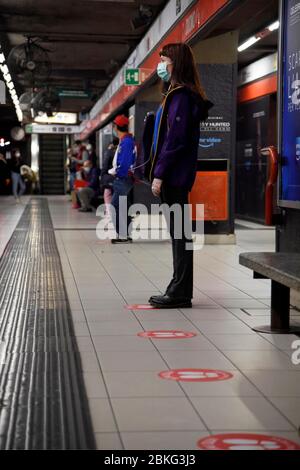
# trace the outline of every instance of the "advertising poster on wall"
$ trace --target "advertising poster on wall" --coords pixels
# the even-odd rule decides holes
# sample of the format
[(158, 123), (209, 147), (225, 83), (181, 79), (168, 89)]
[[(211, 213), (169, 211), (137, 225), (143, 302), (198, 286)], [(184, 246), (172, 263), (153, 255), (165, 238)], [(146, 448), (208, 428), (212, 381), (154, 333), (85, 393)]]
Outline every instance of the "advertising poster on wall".
[[(241, 217), (245, 217), (259, 223), (264, 223), (265, 219), (265, 189), (268, 177), (268, 162), (266, 157), (262, 156), (261, 149), (275, 143), (270, 140), (270, 123), (273, 122), (271, 111), (271, 101), (273, 97), (269, 96), (239, 104), (237, 115), (237, 135), (236, 158), (236, 213)], [(276, 126), (274, 121), (274, 134), (276, 131)]]
[[(233, 118), (233, 100), (234, 66), (230, 64), (201, 64), (199, 67), (201, 79), (208, 98), (214, 105), (209, 112), (209, 117), (206, 121), (201, 123), (200, 131), (199, 154), (199, 159), (226, 159), (230, 160), (232, 155), (232, 140)], [(222, 77), (222, 87), (220, 87), (220, 77)]]
[(300, 207), (300, 0), (283, 0), (282, 5), (282, 71), (281, 75), (282, 79), (282, 124), (281, 153), (282, 157), (281, 168), (281, 187), (280, 204), (292, 207)]

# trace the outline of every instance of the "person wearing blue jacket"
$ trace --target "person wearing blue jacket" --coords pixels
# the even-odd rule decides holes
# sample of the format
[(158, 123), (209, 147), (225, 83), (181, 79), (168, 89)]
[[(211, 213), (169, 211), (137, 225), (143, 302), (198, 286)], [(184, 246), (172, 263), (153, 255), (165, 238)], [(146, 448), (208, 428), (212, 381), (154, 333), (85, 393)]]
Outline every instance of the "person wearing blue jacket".
[(128, 131), (129, 119), (124, 115), (118, 115), (113, 122), (113, 127), (115, 135), (119, 138), (119, 144), (113, 162), (113, 168), (108, 172), (115, 177), (113, 184), (113, 195), (111, 203), (115, 210), (115, 216), (113, 219), (117, 235), (117, 238), (112, 240), (112, 243), (127, 243), (132, 241), (129, 235), (128, 230), (131, 220), (128, 214), (128, 203), (122, 205), (120, 197), (124, 197), (127, 202), (128, 196), (133, 187), (133, 175), (132, 170), (136, 160), (136, 146), (134, 138)]
[[(200, 131), (200, 122), (208, 118), (208, 111), (213, 105), (207, 98), (201, 83), (192, 50), (187, 44), (183, 43), (166, 44), (160, 53), (160, 62), (157, 68), (158, 75), (165, 84), (164, 99), (157, 113), (155, 122), (153, 143), (150, 158), (151, 166), (149, 178), (152, 182), (152, 191), (155, 196), (161, 196), (162, 201), (168, 208), (178, 204), (183, 214), (185, 206), (189, 204), (189, 194), (195, 181), (198, 155)], [(183, 216), (180, 221), (182, 235), (177, 237), (178, 222), (171, 211), (169, 220), (167, 219), (172, 240), (173, 262), (173, 276), (164, 294), (159, 296), (153, 296), (148, 300), (152, 306), (160, 308), (192, 308), (193, 288), (193, 257), (191, 228), (190, 220), (184, 220)]]

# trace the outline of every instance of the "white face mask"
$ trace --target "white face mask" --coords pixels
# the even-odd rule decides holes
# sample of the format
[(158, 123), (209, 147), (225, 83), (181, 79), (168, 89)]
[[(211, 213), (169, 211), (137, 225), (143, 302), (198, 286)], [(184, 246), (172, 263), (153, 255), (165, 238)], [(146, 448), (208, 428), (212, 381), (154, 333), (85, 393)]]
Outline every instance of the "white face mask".
[(160, 62), (157, 67), (157, 73), (159, 77), (160, 78), (164, 81), (166, 82), (170, 81), (171, 75), (167, 67), (168, 67), (168, 63), (166, 62)]
[(90, 172), (91, 168), (89, 167), (85, 167), (87, 168), (84, 168), (85, 173), (89, 174), (88, 173)]
[(21, 155), (18, 151), (16, 154), (15, 152), (15, 156), (18, 158), (22, 156)]

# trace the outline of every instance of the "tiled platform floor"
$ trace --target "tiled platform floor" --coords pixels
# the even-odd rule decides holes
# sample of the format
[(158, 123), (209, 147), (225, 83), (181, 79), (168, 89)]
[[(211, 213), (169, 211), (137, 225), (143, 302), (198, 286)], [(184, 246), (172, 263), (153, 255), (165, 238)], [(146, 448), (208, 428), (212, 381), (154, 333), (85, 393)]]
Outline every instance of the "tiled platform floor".
[(7, 197), (1, 196), (0, 199), (0, 256), (2, 255), (3, 251), (9, 240), (22, 214), (26, 204), (29, 199), (29, 196), (23, 196), (20, 203), (16, 203), (14, 197)]
[[(268, 434), (290, 439), (300, 444), (298, 432), (300, 421), (300, 366), (293, 365), (291, 359), (291, 344), (298, 337), (286, 335), (265, 335), (254, 333), (250, 327), (269, 322), (270, 282), (265, 280), (253, 280), (251, 272), (239, 265), (238, 256), (241, 251), (274, 251), (274, 230), (237, 230), (237, 246), (208, 246), (195, 253), (195, 296), (193, 309), (171, 310), (127, 310), (125, 304), (145, 304), (152, 293), (163, 291), (170, 278), (171, 268), (171, 251), (169, 242), (136, 242), (131, 245), (113, 246), (108, 242), (97, 240), (94, 228), (99, 220), (92, 214), (81, 214), (71, 209), (68, 198), (48, 197), (56, 235), (67, 288), (72, 310), (95, 431), (99, 449), (168, 449), (189, 450), (196, 449), (198, 439), (211, 434), (248, 432)], [(157, 375), (162, 371), (180, 368), (222, 369), (233, 374), (233, 379), (225, 381), (200, 383), (177, 382), (162, 379)], [(194, 338), (175, 340), (140, 338), (137, 333), (151, 330), (182, 330), (197, 333)], [(20, 208), (15, 208), (15, 214), (9, 211), (9, 217), (19, 217)], [(294, 310), (293, 321), (300, 321), (300, 313)], [(4, 205), (0, 199), (0, 215)]]

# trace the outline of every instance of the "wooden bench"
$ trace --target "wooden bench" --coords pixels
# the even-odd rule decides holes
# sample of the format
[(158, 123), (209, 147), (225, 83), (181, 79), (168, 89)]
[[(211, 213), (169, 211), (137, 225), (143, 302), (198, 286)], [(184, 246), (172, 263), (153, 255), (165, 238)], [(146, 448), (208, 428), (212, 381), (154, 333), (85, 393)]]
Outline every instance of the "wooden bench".
[(288, 334), (300, 334), (300, 328), (296, 326), (290, 326), (290, 288), (300, 292), (300, 254), (296, 253), (246, 253), (240, 254), (239, 261), (241, 265), (253, 270), (255, 279), (271, 279), (271, 325), (254, 328), (254, 331), (265, 333)]

